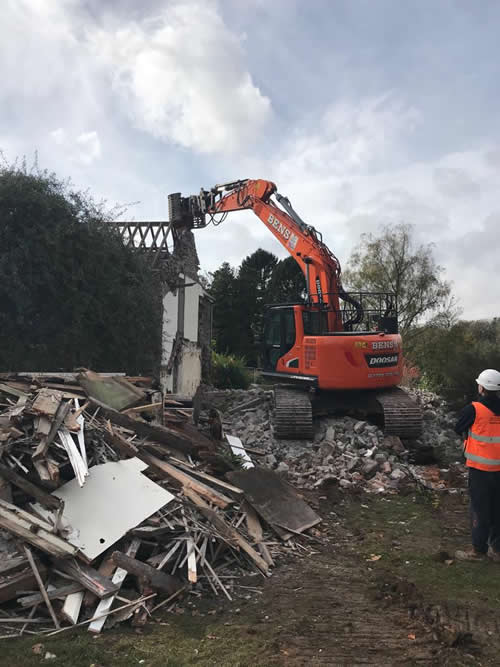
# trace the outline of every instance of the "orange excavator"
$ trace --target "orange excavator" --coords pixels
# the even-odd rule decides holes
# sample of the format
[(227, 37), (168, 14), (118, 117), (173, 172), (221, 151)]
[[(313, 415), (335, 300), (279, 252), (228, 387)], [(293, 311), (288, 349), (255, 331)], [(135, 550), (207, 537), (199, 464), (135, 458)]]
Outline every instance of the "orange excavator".
[(218, 185), (193, 196), (183, 197), (179, 192), (169, 195), (169, 220), (174, 227), (203, 228), (211, 222), (219, 224), (230, 211), (252, 210), (301, 267), (306, 281), (306, 296), (301, 303), (276, 304), (267, 309), (264, 328), (263, 351), (263, 375), (275, 382), (275, 436), (286, 439), (312, 438), (312, 415), (351, 411), (376, 418), (386, 433), (406, 438), (416, 438), (421, 434), (422, 420), (420, 409), (403, 390), (397, 388), (402, 376), (403, 356), (398, 326), (396, 297), (389, 293), (348, 293), (342, 288), (340, 263), (323, 241), (320, 233), (302, 220), (293, 208), (288, 198), (279, 194), (275, 184), (269, 181), (248, 179)]

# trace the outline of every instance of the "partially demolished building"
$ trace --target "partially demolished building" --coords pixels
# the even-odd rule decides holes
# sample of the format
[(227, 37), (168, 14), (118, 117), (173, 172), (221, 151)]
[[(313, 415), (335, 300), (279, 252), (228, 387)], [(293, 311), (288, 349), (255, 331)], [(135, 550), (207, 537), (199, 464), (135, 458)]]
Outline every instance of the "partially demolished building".
[(148, 253), (151, 260), (161, 273), (163, 286), (162, 350), (160, 365), (160, 381), (163, 392), (172, 393), (191, 398), (194, 394), (203, 377), (207, 376), (210, 365), (210, 350), (212, 319), (212, 302), (199, 280), (199, 263), (194, 236), (191, 230), (183, 228), (175, 228), (165, 222), (116, 222), (125, 243), (132, 245), (139, 251)]

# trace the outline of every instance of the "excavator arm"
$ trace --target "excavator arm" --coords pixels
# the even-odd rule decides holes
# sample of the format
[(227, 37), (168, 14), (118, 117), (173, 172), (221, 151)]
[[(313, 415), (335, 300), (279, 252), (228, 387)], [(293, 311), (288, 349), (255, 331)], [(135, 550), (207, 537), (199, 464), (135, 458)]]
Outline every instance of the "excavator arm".
[[(277, 192), (276, 184), (261, 179), (237, 181), (216, 186), (208, 191), (202, 189), (199, 195), (184, 198), (179, 194), (169, 195), (169, 205), (170, 221), (174, 224), (188, 224), (192, 227), (204, 227), (218, 214), (226, 214), (233, 211), (252, 210), (296, 261), (301, 268), (306, 278), (308, 304), (325, 310), (328, 315), (330, 331), (339, 331), (361, 320), (363, 314), (361, 305), (344, 292), (340, 281), (341, 268), (338, 260), (323, 242), (320, 233), (311, 226), (305, 223), (294, 210), (289, 200)], [(340, 315), (339, 297), (355, 306), (355, 316), (348, 322), (342, 322)], [(283, 209), (272, 200), (273, 195)]]

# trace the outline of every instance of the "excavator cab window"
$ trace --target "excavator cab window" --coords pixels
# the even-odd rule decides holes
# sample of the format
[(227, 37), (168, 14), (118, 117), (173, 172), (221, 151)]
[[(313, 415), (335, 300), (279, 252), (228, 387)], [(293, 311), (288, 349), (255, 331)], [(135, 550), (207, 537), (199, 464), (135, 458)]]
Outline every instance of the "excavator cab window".
[(295, 345), (296, 333), (294, 314), (294, 310), (291, 306), (290, 308), (272, 308), (267, 311), (264, 334), (263, 366), (265, 370), (275, 370), (279, 359)]
[(328, 321), (326, 312), (317, 310), (304, 310), (302, 313), (304, 334), (314, 336), (328, 333)]

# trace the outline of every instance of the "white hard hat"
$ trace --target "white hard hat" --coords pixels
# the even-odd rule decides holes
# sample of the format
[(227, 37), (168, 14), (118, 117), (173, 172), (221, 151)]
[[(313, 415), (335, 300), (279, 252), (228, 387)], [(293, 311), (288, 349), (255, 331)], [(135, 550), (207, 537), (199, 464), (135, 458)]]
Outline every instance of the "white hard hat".
[(486, 369), (480, 373), (477, 379), (476, 378), (476, 383), (481, 386), (485, 389), (489, 391), (500, 391), (500, 372), (496, 370), (492, 369)]

